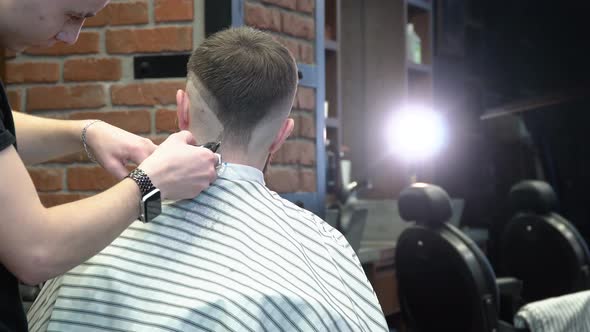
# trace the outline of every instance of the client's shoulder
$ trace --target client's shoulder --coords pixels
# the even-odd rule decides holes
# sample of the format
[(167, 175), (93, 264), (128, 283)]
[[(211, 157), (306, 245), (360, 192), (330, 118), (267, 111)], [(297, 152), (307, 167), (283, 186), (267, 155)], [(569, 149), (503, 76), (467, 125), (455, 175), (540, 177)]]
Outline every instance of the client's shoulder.
[(269, 190), (270, 195), (277, 201), (277, 205), (280, 205), (285, 212), (290, 218), (299, 220), (302, 224), (317, 230), (317, 232), (323, 236), (332, 240), (340, 245), (348, 245), (348, 243), (343, 235), (331, 225), (314, 213), (298, 205), (287, 199), (282, 197), (277, 193)]

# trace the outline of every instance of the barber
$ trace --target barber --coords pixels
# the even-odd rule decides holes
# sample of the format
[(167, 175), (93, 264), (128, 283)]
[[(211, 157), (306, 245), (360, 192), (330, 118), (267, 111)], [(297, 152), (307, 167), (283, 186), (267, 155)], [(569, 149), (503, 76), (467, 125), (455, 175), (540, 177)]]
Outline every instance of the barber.
[[(65, 272), (86, 260), (104, 248), (137, 218), (150, 219), (155, 216), (145, 212), (145, 201), (150, 201), (157, 212), (161, 199), (177, 199), (192, 198), (214, 181), (217, 158), (210, 150), (195, 146), (194, 138), (187, 130), (174, 134), (157, 147), (149, 140), (99, 121), (72, 121), (41, 118), (11, 111), (4, 88), (0, 83), (0, 325), (0, 331), (27, 331), (27, 325), (18, 289), (18, 279), (28, 284), (36, 284)], [(18, 52), (29, 46), (50, 46), (58, 41), (74, 44), (86, 18), (94, 15), (107, 4), (109, 0), (0, 0), (0, 47)], [(46, 209), (41, 203), (25, 165), (35, 164), (84, 150), (102, 166), (121, 181), (110, 189), (90, 198)], [(130, 175), (124, 165), (130, 160), (139, 165)]]

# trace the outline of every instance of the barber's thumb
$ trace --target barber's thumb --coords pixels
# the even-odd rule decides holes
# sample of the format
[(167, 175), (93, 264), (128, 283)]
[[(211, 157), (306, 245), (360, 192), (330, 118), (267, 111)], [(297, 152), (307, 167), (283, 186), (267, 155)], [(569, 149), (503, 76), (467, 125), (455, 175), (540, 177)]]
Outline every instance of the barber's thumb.
[(196, 140), (193, 135), (189, 131), (185, 130), (183, 130), (179, 132), (172, 135), (175, 135), (184, 143), (192, 145), (196, 145)]

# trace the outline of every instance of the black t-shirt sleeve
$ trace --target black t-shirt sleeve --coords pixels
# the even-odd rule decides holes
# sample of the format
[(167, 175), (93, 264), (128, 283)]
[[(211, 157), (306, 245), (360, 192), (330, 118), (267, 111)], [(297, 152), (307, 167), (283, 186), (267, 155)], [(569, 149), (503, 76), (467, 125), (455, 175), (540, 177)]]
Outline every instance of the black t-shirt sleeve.
[(13, 134), (7, 129), (6, 128), (4, 124), (4, 114), (0, 114), (0, 151), (3, 150), (9, 146), (15, 144), (16, 140)]
[(4, 87), (0, 80), (0, 152), (12, 144), (16, 147), (16, 138), (14, 124), (14, 120), (12, 114), (11, 108), (9, 104), (7, 96), (5, 92)]

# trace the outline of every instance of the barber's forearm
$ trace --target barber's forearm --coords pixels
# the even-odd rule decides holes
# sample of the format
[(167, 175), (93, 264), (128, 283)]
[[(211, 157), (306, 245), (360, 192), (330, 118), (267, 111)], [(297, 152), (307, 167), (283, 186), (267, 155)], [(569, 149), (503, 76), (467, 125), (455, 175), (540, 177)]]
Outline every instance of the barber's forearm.
[(82, 263), (106, 247), (139, 216), (139, 208), (140, 192), (135, 182), (129, 179), (125, 179), (115, 186), (104, 192), (86, 199), (46, 209), (47, 227), (44, 227), (46, 234), (38, 234), (35, 260), (38, 264), (34, 270), (36, 275), (31, 278), (33, 283), (43, 281), (63, 273)]
[(29, 115), (18, 112), (12, 112), (15, 122), (18, 148), (18, 152), (21, 158), (28, 165), (44, 162), (53, 159), (80, 151), (82, 147), (80, 139), (81, 132), (87, 121), (78, 121), (43, 118)]

